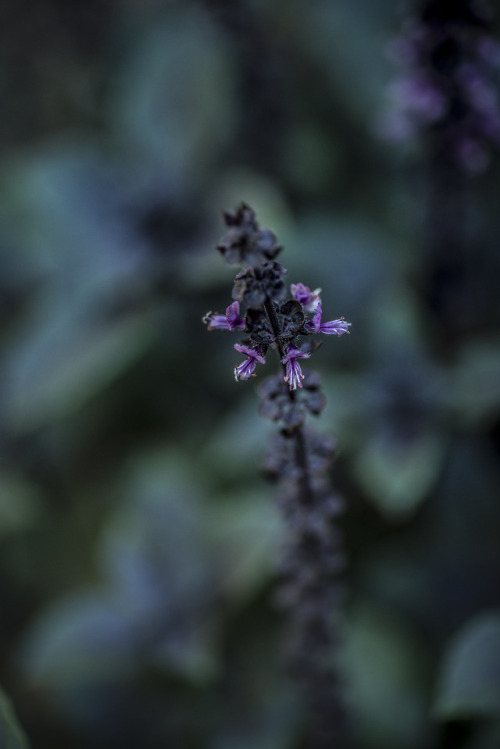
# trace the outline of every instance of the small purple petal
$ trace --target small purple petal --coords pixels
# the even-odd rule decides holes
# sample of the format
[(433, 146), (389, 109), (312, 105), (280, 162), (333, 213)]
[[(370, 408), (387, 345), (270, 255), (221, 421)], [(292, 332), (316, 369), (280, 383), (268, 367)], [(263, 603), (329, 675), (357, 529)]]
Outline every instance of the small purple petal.
[(349, 329), (350, 323), (344, 322), (346, 321), (342, 318), (335, 320), (320, 324), (320, 332), (329, 335), (336, 335), (339, 337), (345, 333), (349, 333)]
[(311, 321), (307, 322), (305, 328), (315, 333), (318, 333), (320, 329), (322, 316), (322, 308), (321, 303), (318, 303), (317, 310), (314, 316)]
[(228, 321), (225, 315), (221, 315), (216, 313), (209, 312), (204, 316), (203, 321), (208, 325), (207, 330), (221, 329), (229, 329)]
[(225, 315), (209, 312), (203, 317), (203, 321), (208, 325), (208, 330), (221, 329), (226, 329), (231, 331), (237, 328), (245, 328), (245, 320), (239, 316), (239, 303), (236, 301), (227, 307)]
[(317, 289), (313, 291), (308, 287), (301, 283), (296, 284), (291, 284), (291, 292), (294, 299), (298, 301), (306, 310), (311, 312), (316, 310), (317, 307), (320, 302), (320, 295), (321, 289)]
[(289, 385), (290, 390), (295, 390), (297, 387), (302, 389), (302, 381), (304, 377), (297, 359), (302, 358), (309, 358), (311, 354), (304, 353), (291, 345), (288, 345), (285, 358), (281, 361), (286, 367), (286, 371), (284, 379)]
[(236, 301), (229, 305), (226, 310), (226, 314), (227, 326), (231, 331), (237, 328), (245, 328), (245, 321), (239, 314), (239, 303), (240, 302)]
[(339, 319), (323, 323), (321, 322), (322, 316), (322, 307), (319, 303), (317, 311), (312, 320), (306, 323), (306, 328), (315, 334), (320, 332), (329, 335), (336, 335), (340, 337), (342, 335), (349, 332), (350, 323), (345, 322), (344, 318)]
[(236, 381), (243, 379), (248, 379), (254, 375), (254, 371), (256, 367), (257, 362), (264, 364), (266, 360), (260, 355), (259, 350), (250, 348), (241, 344), (234, 344), (234, 348), (240, 353), (245, 354), (248, 358), (234, 369), (234, 373)]

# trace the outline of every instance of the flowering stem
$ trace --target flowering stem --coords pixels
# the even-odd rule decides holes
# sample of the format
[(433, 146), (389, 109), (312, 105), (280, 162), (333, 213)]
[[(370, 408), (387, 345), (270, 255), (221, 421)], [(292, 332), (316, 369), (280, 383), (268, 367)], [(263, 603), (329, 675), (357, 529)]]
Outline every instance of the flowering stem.
[[(262, 415), (282, 425), (266, 461), (266, 474), (281, 483), (279, 500), (287, 530), (282, 556), (279, 598), (282, 606), (288, 610), (290, 619), (290, 664), (294, 677), (301, 686), (309, 709), (305, 735), (309, 749), (346, 749), (345, 725), (339, 682), (335, 665), (329, 661), (338, 642), (336, 614), (339, 603), (338, 575), (343, 566), (343, 552), (333, 523), (343, 504), (329, 486), (327, 475), (335, 454), (334, 442), (304, 425), (307, 414), (319, 415), (325, 403), (317, 374), (308, 370), (303, 374), (298, 360), (310, 358), (316, 349), (314, 344), (299, 345), (300, 338), (318, 334), (341, 336), (349, 331), (349, 324), (342, 318), (323, 322), (320, 289), (312, 291), (302, 283), (290, 285), (291, 296), (287, 300), (284, 276), (287, 270), (274, 260), (282, 249), (272, 231), (259, 228), (254, 211), (242, 203), (235, 212), (224, 214), (227, 231), (217, 248), (228, 263), (243, 266), (234, 279), (232, 304), (227, 307), (225, 315), (210, 312), (203, 318), (209, 329), (243, 330), (247, 337), (233, 348), (248, 358), (235, 368), (235, 380), (248, 380), (255, 375), (256, 363), (263, 364), (269, 348), (274, 348), (280, 360), (280, 373), (266, 379), (259, 389)], [(246, 306), (246, 313), (240, 309), (240, 304)]]
[[(313, 492), (311, 484), (310, 475), (304, 436), (302, 427), (299, 425), (293, 428), (292, 431), (295, 442), (295, 455), (297, 464), (300, 470), (300, 477), (299, 479), (301, 504), (305, 507), (313, 505)], [(285, 372), (285, 365), (283, 364), (284, 352), (281, 342), (281, 336), (282, 332), (279, 320), (272, 302), (270, 299), (266, 299), (264, 306), (268, 319), (272, 329), (282, 368)], [(288, 390), (288, 396), (291, 401), (295, 401), (295, 390)]]
[[(282, 333), (280, 323), (273, 304), (271, 300), (265, 299), (264, 306), (272, 330), (280, 358), (281, 363), (285, 355), (281, 341), (281, 335)], [(285, 366), (283, 365), (283, 370), (285, 370)]]

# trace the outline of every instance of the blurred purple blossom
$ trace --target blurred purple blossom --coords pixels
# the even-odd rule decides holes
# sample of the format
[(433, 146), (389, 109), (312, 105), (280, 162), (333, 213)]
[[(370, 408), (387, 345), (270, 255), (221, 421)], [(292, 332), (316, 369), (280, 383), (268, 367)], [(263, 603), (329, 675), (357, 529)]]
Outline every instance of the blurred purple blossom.
[(410, 20), (405, 23), (401, 35), (391, 42), (388, 49), (389, 57), (404, 70), (389, 87), (390, 108), (381, 119), (378, 129), (382, 136), (392, 140), (408, 140), (420, 135), (438, 135), (443, 155), (465, 173), (471, 174), (484, 171), (489, 164), (491, 147), (500, 144), (500, 104), (495, 77), (500, 66), (500, 47), (492, 38), (490, 30), (490, 14), (486, 4), (479, 6), (471, 0), (448, 4), (425, 0)]

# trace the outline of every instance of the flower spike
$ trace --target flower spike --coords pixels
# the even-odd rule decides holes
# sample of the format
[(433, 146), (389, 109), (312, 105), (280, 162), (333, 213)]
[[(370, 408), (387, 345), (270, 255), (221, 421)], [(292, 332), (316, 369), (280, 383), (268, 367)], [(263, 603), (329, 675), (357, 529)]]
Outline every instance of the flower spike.
[(272, 232), (259, 228), (254, 211), (247, 204), (241, 204), (235, 212), (225, 214), (226, 232), (218, 247), (227, 263), (242, 265), (235, 278), (232, 294), (233, 304), (228, 307), (225, 315), (210, 313), (204, 317), (209, 329), (243, 330), (244, 342), (234, 344), (234, 349), (246, 358), (234, 368), (235, 379), (249, 381), (255, 376), (256, 364), (264, 364), (267, 352), (271, 350), (278, 355), (278, 372), (266, 378), (258, 389), (261, 400), (260, 414), (279, 424), (279, 431), (264, 464), (266, 476), (281, 483), (280, 503), (286, 528), (284, 557), (281, 566), (283, 582), (279, 591), (280, 602), (288, 611), (292, 623), (290, 658), (294, 673), (299, 677), (311, 712), (308, 721), (310, 727), (305, 744), (317, 747), (345, 747), (343, 709), (338, 687), (339, 681), (334, 664), (325, 660), (324, 652), (338, 641), (335, 607), (340, 598), (337, 577), (344, 558), (337, 533), (332, 527), (332, 519), (339, 510), (340, 503), (329, 487), (327, 476), (335, 454), (334, 442), (306, 426), (307, 415), (319, 416), (325, 404), (318, 375), (310, 371), (302, 373), (300, 360), (310, 358), (319, 345), (313, 342), (300, 345), (299, 341), (320, 332), (339, 335), (348, 332), (349, 325), (342, 319), (322, 323), (320, 289), (313, 290), (301, 283), (284, 286), (286, 269), (274, 260), (281, 248)]

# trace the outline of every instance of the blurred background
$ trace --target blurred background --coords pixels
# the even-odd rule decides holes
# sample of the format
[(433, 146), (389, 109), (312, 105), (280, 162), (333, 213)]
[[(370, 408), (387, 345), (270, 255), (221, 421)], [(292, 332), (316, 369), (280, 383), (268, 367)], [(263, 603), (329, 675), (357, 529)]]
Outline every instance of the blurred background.
[(322, 288), (325, 320), (345, 316), (352, 324), (350, 337), (325, 341), (315, 359), (329, 403), (318, 426), (338, 439), (339, 455), (332, 481), (346, 499), (342, 527), (347, 555), (345, 631), (339, 656), (357, 744), (368, 749), (498, 749), (500, 742), (500, 454), (499, 157), (492, 151), (487, 169), (468, 183), (471, 240), (458, 259), (454, 303), (446, 316), (435, 302), (443, 278), (426, 243), (429, 191), (417, 142), (394, 143), (379, 136), (397, 71), (386, 52), (409, 7), (386, 0), (72, 0), (2, 0), (0, 19), (0, 376), (0, 746), (16, 749), (298, 749), (302, 709), (282, 663), (286, 623), (272, 601), (282, 533), (280, 519), (258, 467), (273, 426), (259, 418), (254, 383), (234, 383), (235, 338), (220, 330), (208, 335), (201, 316), (230, 304), (233, 272), (213, 248), (224, 231), (220, 214), (245, 199), (279, 238), (289, 281)]

